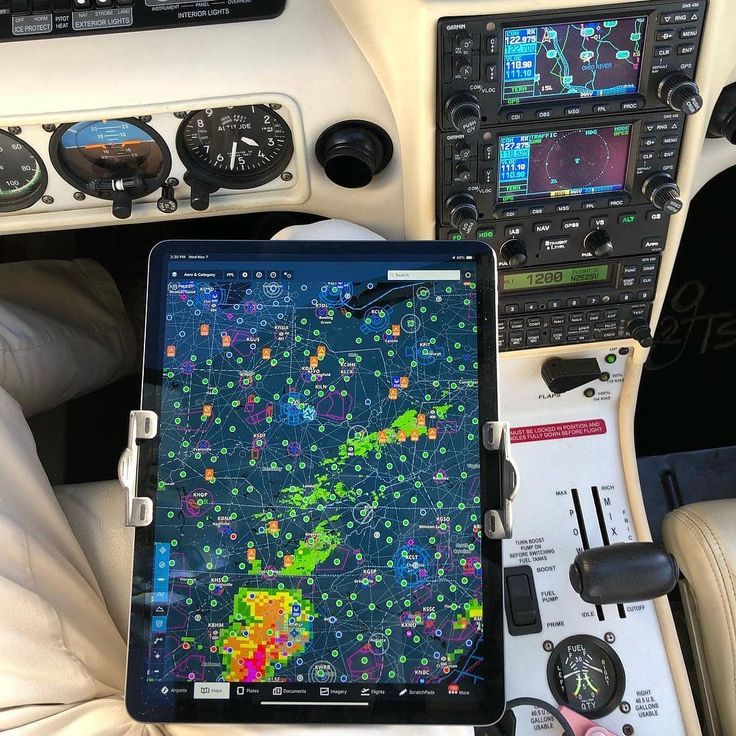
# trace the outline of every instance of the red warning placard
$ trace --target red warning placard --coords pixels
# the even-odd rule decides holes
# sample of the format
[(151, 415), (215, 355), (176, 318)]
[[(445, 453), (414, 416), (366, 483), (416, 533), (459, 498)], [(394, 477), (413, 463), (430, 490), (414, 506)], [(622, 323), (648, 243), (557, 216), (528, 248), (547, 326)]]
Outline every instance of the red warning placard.
[(539, 425), (516, 427), (511, 427), (511, 443), (519, 443), (565, 439), (604, 434), (608, 431), (604, 419), (592, 419), (582, 421)]

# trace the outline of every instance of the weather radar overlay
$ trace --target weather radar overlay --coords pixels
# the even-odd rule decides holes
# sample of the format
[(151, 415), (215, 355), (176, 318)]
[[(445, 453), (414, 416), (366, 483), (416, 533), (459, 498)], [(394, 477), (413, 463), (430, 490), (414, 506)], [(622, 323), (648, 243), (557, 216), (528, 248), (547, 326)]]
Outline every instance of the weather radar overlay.
[(451, 689), (476, 683), (482, 634), (476, 289), (474, 260), (438, 263), (326, 262), (305, 260), (241, 264), (167, 261), (166, 284), (151, 629), (147, 677), (152, 681), (250, 683), (446, 683)]
[(590, 97), (630, 94), (638, 92), (646, 22), (646, 16), (509, 29), (504, 30), (504, 64), (503, 97), (504, 104), (515, 104), (533, 99), (545, 98)]

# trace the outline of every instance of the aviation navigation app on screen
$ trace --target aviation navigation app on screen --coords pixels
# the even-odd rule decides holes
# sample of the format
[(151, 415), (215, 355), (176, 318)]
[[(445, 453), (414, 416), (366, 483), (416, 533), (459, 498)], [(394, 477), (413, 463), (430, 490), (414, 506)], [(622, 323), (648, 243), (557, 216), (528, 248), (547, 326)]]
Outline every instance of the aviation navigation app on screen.
[(152, 594), (145, 674), (148, 683), (193, 683), (195, 698), (266, 695), (274, 704), (318, 696), (409, 695), (408, 688), (435, 686), (445, 696), (472, 696), (482, 678), (483, 600), (479, 459), (477, 267), (471, 255), (435, 264), (365, 260), (330, 262), (301, 259), (259, 262), (167, 260), (165, 267), (157, 488), (155, 499)]

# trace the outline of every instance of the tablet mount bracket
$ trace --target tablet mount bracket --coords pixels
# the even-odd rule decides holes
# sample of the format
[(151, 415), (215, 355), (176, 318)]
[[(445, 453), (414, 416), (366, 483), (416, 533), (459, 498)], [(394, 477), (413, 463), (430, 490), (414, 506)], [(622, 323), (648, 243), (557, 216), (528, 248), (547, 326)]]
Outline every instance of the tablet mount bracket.
[(151, 498), (137, 496), (137, 487), (140, 445), (140, 441), (154, 439), (158, 432), (158, 417), (155, 412), (148, 410), (135, 410), (130, 413), (129, 421), (128, 446), (122, 453), (118, 466), (118, 477), (127, 495), (126, 512), (126, 526), (133, 527), (144, 527), (150, 525), (153, 519), (153, 502)]
[(484, 423), (482, 433), (482, 440), (484, 448), (490, 452), (498, 453), (502, 504), (501, 509), (490, 509), (485, 511), (483, 519), (484, 532), (487, 538), (494, 540), (508, 539), (512, 537), (512, 505), (518, 489), (518, 472), (516, 464), (511, 457), (510, 448), (510, 428), (508, 422), (493, 421)]

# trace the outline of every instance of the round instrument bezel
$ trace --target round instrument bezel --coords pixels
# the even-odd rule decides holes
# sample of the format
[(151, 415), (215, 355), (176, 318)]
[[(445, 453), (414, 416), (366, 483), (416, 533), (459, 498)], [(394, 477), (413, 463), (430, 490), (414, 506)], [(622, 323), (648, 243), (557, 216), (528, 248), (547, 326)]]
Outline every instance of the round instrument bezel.
[(22, 145), (36, 159), (41, 171), (41, 176), (39, 182), (32, 192), (18, 199), (8, 203), (0, 203), (0, 212), (6, 213), (19, 211), (29, 208), (43, 197), (48, 185), (48, 174), (45, 163), (42, 158), (32, 146), (18, 136), (11, 133), (5, 129), (0, 129), (0, 134)]
[(194, 118), (205, 113), (205, 109), (201, 109), (190, 112), (182, 121), (177, 131), (176, 138), (176, 146), (177, 152), (188, 173), (190, 178), (196, 179), (218, 189), (245, 190), (263, 186), (277, 179), (288, 167), (294, 157), (294, 146), (293, 133), (287, 120), (272, 107), (265, 104), (257, 105), (237, 105), (229, 107), (212, 108), (213, 112), (223, 110), (236, 110), (250, 108), (260, 108), (277, 117), (281, 122), (286, 133), (285, 149), (277, 161), (261, 170), (256, 174), (228, 176), (220, 174), (209, 167), (191, 153), (184, 138), (184, 132), (187, 126)]

